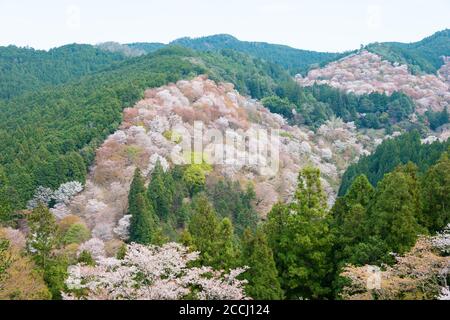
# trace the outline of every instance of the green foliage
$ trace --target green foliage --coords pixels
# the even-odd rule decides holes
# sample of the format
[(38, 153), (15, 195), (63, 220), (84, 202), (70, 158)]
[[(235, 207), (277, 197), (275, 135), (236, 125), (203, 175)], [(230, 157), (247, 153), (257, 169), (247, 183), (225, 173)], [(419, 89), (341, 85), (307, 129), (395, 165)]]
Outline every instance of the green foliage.
[(258, 229), (254, 234), (250, 229), (246, 229), (242, 238), (242, 250), (241, 265), (248, 266), (251, 268), (244, 273), (244, 278), (249, 282), (246, 286), (246, 293), (255, 300), (281, 300), (283, 297), (283, 293), (279, 282), (278, 275), (272, 251), (268, 244), (266, 236), (262, 229)]
[(148, 198), (154, 209), (158, 217), (163, 221), (167, 222), (171, 213), (172, 197), (172, 190), (171, 186), (173, 185), (171, 174), (165, 174), (159, 160), (158, 160), (152, 172), (150, 181), (147, 192)]
[(367, 220), (367, 208), (373, 197), (375, 191), (366, 176), (362, 175), (356, 178), (345, 196), (337, 199), (332, 209), (332, 218), (333, 216), (332, 228), (334, 236), (334, 259), (338, 267), (346, 263), (356, 264), (360, 263), (359, 257), (354, 258), (360, 254), (355, 248), (358, 244), (366, 239), (366, 235), (365, 224)]
[(448, 152), (443, 154), (437, 164), (429, 168), (422, 179), (422, 193), (421, 195), (423, 207), (423, 211), (424, 225), (432, 232), (441, 231), (450, 221), (450, 161)]
[(85, 250), (84, 250), (79, 254), (78, 259), (78, 263), (82, 263), (89, 266), (93, 266), (95, 265), (95, 261), (92, 256), (90, 252)]
[(206, 171), (203, 165), (199, 164), (191, 164), (185, 169), (183, 176), (183, 180), (188, 188), (191, 195), (192, 196), (195, 194), (204, 190), (206, 181)]
[(432, 130), (436, 130), (437, 129), (441, 126), (446, 124), (449, 123), (449, 116), (447, 108), (444, 108), (444, 110), (440, 112), (434, 112), (429, 110), (425, 112), (425, 116), (426, 116), (429, 123), (429, 125)]
[(293, 75), (297, 73), (303, 73), (307, 71), (311, 65), (327, 62), (334, 59), (339, 55), (336, 53), (325, 53), (295, 49), (287, 46), (256, 42), (251, 42), (241, 41), (229, 35), (223, 34), (193, 39), (189, 38), (183, 38), (173, 41), (171, 45), (177, 45), (186, 47), (201, 51), (219, 51), (223, 49), (230, 49), (248, 54), (254, 57), (280, 65), (287, 70)]
[(407, 64), (410, 70), (414, 73), (435, 73), (444, 63), (442, 56), (450, 56), (450, 28), (436, 33), (418, 42), (406, 44), (393, 42), (381, 43), (375, 43), (365, 47), (370, 51), (380, 55), (384, 58), (392, 62), (398, 62), (402, 64)]
[(315, 299), (327, 297), (330, 293), (330, 287), (332, 267), (330, 259), (332, 242), (332, 237), (329, 227), (326, 199), (320, 183), (320, 174), (319, 170), (307, 167), (299, 173), (298, 185), (294, 202), (287, 205), (279, 204), (275, 206), (269, 214), (267, 223), (265, 227), (280, 277), (280, 283), (287, 297), (291, 299), (302, 298), (310, 298)]
[(27, 246), (29, 251), (33, 256), (38, 266), (39, 266), (45, 270), (48, 262), (51, 256), (52, 250), (56, 247), (58, 239), (57, 238), (57, 226), (56, 221), (53, 215), (45, 205), (41, 204), (31, 212), (28, 218), (29, 235), (27, 241)]
[(228, 217), (233, 223), (238, 235), (242, 235), (243, 231), (247, 228), (254, 230), (259, 220), (259, 216), (254, 207), (253, 203), (256, 198), (252, 183), (248, 185), (246, 190), (242, 189), (238, 181), (233, 182), (228, 179), (221, 179), (213, 186), (208, 188), (207, 191), (208, 196), (216, 211), (220, 217)]
[(385, 175), (379, 184), (372, 203), (369, 208), (368, 213), (367, 234), (371, 235), (378, 236), (384, 241), (393, 252), (402, 254), (412, 247), (415, 243), (418, 234), (424, 231), (419, 224), (421, 214), (420, 209), (420, 197), (419, 188), (414, 165), (410, 164), (404, 167), (400, 167), (393, 172)]
[(139, 169), (136, 169), (130, 188), (129, 197), (129, 207), (128, 211), (131, 216), (130, 227), (130, 242), (134, 242), (144, 244), (149, 244), (153, 241), (157, 228), (156, 218), (152, 204), (149, 201), (145, 194), (145, 189), (144, 182)]
[(30, 90), (38, 90), (51, 85), (59, 85), (105, 69), (119, 62), (126, 60), (124, 56), (116, 53), (106, 52), (89, 45), (72, 44), (56, 48), (48, 51), (36, 50), (29, 48), (19, 48), (14, 46), (0, 47), (0, 99), (9, 99)]
[(75, 243), (79, 244), (84, 242), (88, 240), (91, 236), (89, 229), (83, 224), (81, 223), (76, 223), (70, 226), (70, 227), (64, 235), (63, 239), (63, 243), (67, 245), (68, 244)]
[(236, 267), (239, 255), (239, 251), (234, 233), (234, 229), (231, 221), (227, 218), (220, 220), (207, 198), (205, 194), (199, 194), (193, 200), (192, 205), (192, 215), (188, 224), (187, 232), (183, 236), (184, 242), (192, 247), (191, 249), (200, 251), (201, 255), (199, 262), (203, 265), (207, 265), (219, 269), (227, 269)]
[(327, 85), (313, 85), (310, 89), (314, 98), (318, 101), (326, 104), (335, 116), (342, 118), (346, 122), (354, 121), (358, 127), (379, 129), (380, 128), (388, 128), (392, 125), (406, 119), (415, 109), (414, 102), (406, 95), (399, 92), (395, 92), (391, 95), (376, 93), (358, 95), (351, 93), (346, 93), (340, 90)]
[(385, 140), (371, 155), (361, 158), (356, 164), (350, 165), (343, 176), (339, 192), (340, 197), (344, 195), (354, 179), (358, 176), (362, 174), (366, 175), (371, 184), (375, 185), (383, 178), (385, 174), (394, 170), (398, 165), (413, 162), (419, 167), (419, 172), (425, 172), (428, 167), (436, 163), (440, 157), (450, 146), (450, 139), (445, 142), (436, 142), (432, 144), (422, 144), (420, 134), (416, 131), (412, 131), (393, 139)]
[(185, 235), (184, 237), (191, 240), (191, 249), (201, 251), (201, 265), (212, 265), (216, 260), (217, 254), (218, 254), (216, 245), (218, 228), (220, 223), (217, 215), (205, 195), (200, 194), (193, 199), (192, 206), (193, 213), (188, 224), (188, 230), (189, 235)]
[(44, 280), (52, 296), (52, 300), (62, 300), (61, 292), (65, 291), (66, 288), (65, 281), (68, 275), (67, 271), (68, 265), (67, 261), (62, 257), (56, 257), (49, 260), (44, 270), (44, 275), (43, 273)]

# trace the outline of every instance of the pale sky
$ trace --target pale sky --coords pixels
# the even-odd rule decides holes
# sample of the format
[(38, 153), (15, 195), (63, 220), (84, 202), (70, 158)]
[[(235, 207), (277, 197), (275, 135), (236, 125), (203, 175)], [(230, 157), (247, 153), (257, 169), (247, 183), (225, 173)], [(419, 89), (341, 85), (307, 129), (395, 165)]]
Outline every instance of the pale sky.
[(95, 43), (113, 41), (124, 43), (135, 42), (161, 42), (166, 43), (177, 38), (186, 36), (195, 37), (224, 33), (233, 35), (241, 40), (270, 42), (289, 45), (296, 48), (323, 51), (341, 51), (359, 48), (360, 45), (376, 41), (390, 41), (413, 42), (446, 28), (450, 28), (450, 0), (233, 0), (52, 0), (0, 0), (0, 45), (14, 44), (20, 46), (29, 46), (40, 49), (47, 49), (69, 43)]

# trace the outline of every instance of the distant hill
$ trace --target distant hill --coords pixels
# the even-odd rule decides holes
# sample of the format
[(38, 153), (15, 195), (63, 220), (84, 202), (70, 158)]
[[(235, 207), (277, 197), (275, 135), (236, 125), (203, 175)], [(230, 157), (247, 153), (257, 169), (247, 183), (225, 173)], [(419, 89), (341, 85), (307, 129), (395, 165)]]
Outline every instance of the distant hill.
[[(241, 41), (230, 35), (223, 34), (197, 38), (181, 38), (171, 42), (169, 45), (176, 45), (200, 51), (219, 51), (223, 49), (231, 49), (248, 54), (255, 57), (274, 63), (278, 64), (286, 69), (293, 75), (297, 73), (305, 73), (311, 65), (324, 63), (335, 59), (341, 55), (334, 53), (328, 53), (302, 50), (283, 45), (272, 44), (261, 42), (253, 42)], [(127, 45), (132, 48), (143, 50), (149, 53), (161, 48), (162, 44), (156, 43), (135, 43)]]
[(128, 44), (125, 44), (132, 49), (141, 51), (145, 53), (151, 53), (156, 51), (166, 46), (166, 44), (160, 43), (132, 43)]
[(435, 34), (420, 41), (408, 44), (396, 42), (374, 43), (367, 46), (366, 49), (381, 56), (390, 61), (408, 65), (413, 73), (435, 73), (444, 63), (442, 56), (450, 56), (450, 29), (446, 29)]
[(46, 51), (29, 48), (21, 48), (14, 46), (0, 47), (0, 99), (9, 99), (19, 95), (27, 91), (41, 88), (45, 86), (62, 84), (105, 69), (118, 62), (123, 61), (126, 57), (122, 54), (98, 49), (91, 45), (71, 44)]

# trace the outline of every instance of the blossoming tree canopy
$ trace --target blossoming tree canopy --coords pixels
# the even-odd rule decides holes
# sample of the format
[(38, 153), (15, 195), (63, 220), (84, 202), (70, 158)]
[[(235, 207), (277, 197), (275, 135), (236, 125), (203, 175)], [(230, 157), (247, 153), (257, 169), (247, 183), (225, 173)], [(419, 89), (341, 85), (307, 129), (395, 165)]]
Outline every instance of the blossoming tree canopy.
[(63, 295), (64, 299), (98, 299), (119, 300), (126, 299), (151, 300), (155, 299), (162, 300), (171, 300), (187, 298), (206, 300), (238, 300), (247, 299), (244, 292), (244, 286), (247, 281), (237, 279), (247, 268), (240, 268), (231, 270), (227, 273), (214, 270), (210, 267), (205, 266), (199, 267), (188, 267), (189, 263), (198, 260), (199, 252), (189, 252), (187, 248), (179, 244), (173, 243), (166, 244), (161, 247), (155, 246), (146, 246), (133, 243), (127, 246), (125, 256), (122, 260), (115, 258), (100, 258), (95, 266), (89, 266), (82, 264), (78, 264), (69, 268), (69, 276), (66, 282), (69, 291)]

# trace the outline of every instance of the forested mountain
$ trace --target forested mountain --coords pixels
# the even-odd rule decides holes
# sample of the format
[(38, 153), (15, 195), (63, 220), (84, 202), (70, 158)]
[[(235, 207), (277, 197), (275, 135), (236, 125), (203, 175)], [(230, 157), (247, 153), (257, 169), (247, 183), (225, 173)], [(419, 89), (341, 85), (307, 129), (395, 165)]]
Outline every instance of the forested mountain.
[(368, 156), (361, 158), (358, 163), (351, 165), (343, 175), (339, 195), (344, 196), (354, 179), (360, 175), (365, 175), (372, 185), (376, 186), (379, 181), (388, 173), (395, 169), (399, 165), (411, 162), (418, 166), (419, 172), (423, 173), (431, 166), (437, 162), (443, 153), (450, 150), (450, 139), (445, 142), (422, 143), (420, 135), (417, 131), (413, 131), (395, 138), (386, 140), (378, 147), (374, 153)]
[(436, 73), (439, 68), (445, 63), (441, 57), (450, 56), (450, 29), (446, 29), (435, 34), (420, 41), (412, 43), (400, 43), (396, 42), (376, 43), (368, 45), (366, 49), (381, 56), (390, 61), (408, 65), (413, 73)]
[(199, 74), (209, 74), (213, 78), (232, 80), (241, 91), (257, 96), (262, 91), (271, 93), (275, 85), (274, 80), (262, 71), (264, 67), (247, 58), (240, 56), (222, 56), (210, 54), (198, 54), (183, 48), (170, 48), (150, 55), (128, 60), (110, 71), (101, 72), (70, 84), (25, 94), (8, 101), (0, 102), (0, 134), (3, 145), (0, 162), (7, 175), (9, 195), (1, 205), (3, 213), (10, 212), (12, 208), (23, 207), (37, 186), (56, 186), (64, 182), (73, 180), (84, 181), (87, 166), (91, 163), (96, 146), (120, 124), (122, 109), (131, 105), (141, 97), (145, 89)]
[[(173, 45), (181, 46), (201, 51), (219, 51), (223, 49), (231, 49), (248, 54), (255, 57), (260, 58), (266, 61), (278, 64), (287, 70), (293, 75), (307, 71), (311, 65), (324, 63), (333, 60), (340, 55), (336, 53), (327, 53), (296, 49), (285, 45), (278, 45), (261, 42), (251, 42), (241, 41), (230, 35), (223, 34), (199, 38), (181, 38), (169, 43)], [(160, 46), (160, 44), (142, 43), (129, 44), (130, 47), (151, 52)]]
[[(0, 299), (443, 299), (448, 298), (450, 203), (450, 147), (447, 104), (449, 96), (445, 79), (432, 75), (411, 75), (405, 66), (396, 66), (372, 52), (380, 49), (387, 58), (413, 65), (416, 71), (430, 72), (439, 67), (437, 55), (446, 54), (448, 29), (416, 44), (376, 44), (341, 60), (338, 54), (312, 52), (263, 43), (240, 41), (230, 35), (179, 39), (168, 45), (154, 43), (71, 45), (44, 51), (9, 46), (0, 48), (0, 220)], [(215, 140), (202, 139), (204, 150), (175, 156), (199, 133), (194, 125), (199, 120)], [(250, 152), (249, 157), (258, 163), (241, 163), (248, 141), (254, 139), (267, 144), (267, 153)], [(382, 289), (366, 289), (368, 269), (382, 265)], [(206, 161), (216, 156), (217, 146), (230, 158), (218, 163)], [(337, 61), (294, 80), (294, 74), (327, 64), (331, 60)], [(269, 139), (260, 131), (280, 133)], [(218, 132), (228, 138), (222, 141), (215, 139)]]
[(114, 64), (124, 60), (125, 56), (119, 53), (114, 53), (98, 49), (90, 45), (71, 44), (46, 51), (29, 48), (19, 48), (14, 46), (0, 47), (0, 99), (9, 99), (31, 90), (37, 90), (47, 86), (62, 84), (102, 70), (110, 67)]

